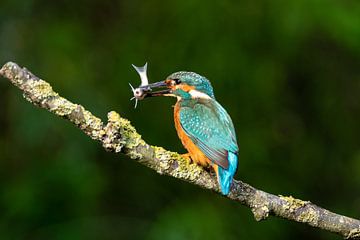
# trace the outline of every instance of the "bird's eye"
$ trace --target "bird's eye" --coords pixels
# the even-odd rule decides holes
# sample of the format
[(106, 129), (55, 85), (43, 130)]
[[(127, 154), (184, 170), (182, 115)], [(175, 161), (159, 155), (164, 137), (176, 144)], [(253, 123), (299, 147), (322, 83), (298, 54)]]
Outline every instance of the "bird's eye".
[(181, 82), (181, 80), (179, 79), (172, 79), (174, 80), (176, 84), (180, 84)]

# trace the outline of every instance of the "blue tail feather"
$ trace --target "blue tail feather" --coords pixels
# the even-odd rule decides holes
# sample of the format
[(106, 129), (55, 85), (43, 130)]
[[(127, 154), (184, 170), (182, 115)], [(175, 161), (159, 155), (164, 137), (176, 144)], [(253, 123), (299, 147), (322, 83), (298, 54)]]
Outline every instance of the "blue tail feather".
[(223, 169), (222, 167), (218, 166), (218, 180), (222, 194), (224, 195), (228, 195), (229, 194), (233, 178), (233, 177), (235, 174), (237, 169), (238, 157), (235, 153), (231, 152), (228, 152), (228, 157), (229, 165), (228, 169)]

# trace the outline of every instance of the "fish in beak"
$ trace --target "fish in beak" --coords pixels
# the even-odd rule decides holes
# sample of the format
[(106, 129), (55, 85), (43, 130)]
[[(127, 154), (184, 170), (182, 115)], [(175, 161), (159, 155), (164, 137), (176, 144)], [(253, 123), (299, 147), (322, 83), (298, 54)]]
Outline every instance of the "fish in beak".
[(142, 100), (147, 97), (163, 96), (171, 93), (171, 89), (167, 88), (168, 86), (166, 82), (162, 81), (154, 83), (149, 84), (148, 78), (147, 75), (147, 63), (142, 67), (138, 67), (134, 65), (132, 65), (140, 76), (141, 82), (140, 86), (138, 88), (134, 88), (129, 82), (129, 84), (133, 93), (133, 97), (129, 100), (134, 100), (135, 98), (135, 109), (137, 106), (138, 100)]

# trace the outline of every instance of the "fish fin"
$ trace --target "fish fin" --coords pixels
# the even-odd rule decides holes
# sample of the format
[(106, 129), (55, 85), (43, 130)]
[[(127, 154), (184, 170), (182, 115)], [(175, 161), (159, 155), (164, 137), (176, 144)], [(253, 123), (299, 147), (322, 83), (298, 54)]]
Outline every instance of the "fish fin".
[(145, 86), (149, 84), (147, 74), (147, 61), (144, 66), (140, 67), (136, 66), (133, 64), (132, 65), (137, 72), (140, 76), (141, 80), (141, 85), (139, 86)]

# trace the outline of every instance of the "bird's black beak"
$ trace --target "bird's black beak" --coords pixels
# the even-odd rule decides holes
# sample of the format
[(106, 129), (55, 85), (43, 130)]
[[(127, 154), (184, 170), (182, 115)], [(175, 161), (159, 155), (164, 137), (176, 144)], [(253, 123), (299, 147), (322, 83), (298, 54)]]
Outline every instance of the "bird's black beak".
[(148, 97), (163, 96), (171, 93), (171, 89), (169, 89), (167, 84), (165, 81), (161, 81), (159, 82), (153, 83), (148, 85), (142, 86), (139, 88), (143, 89), (146, 94), (145, 97)]

